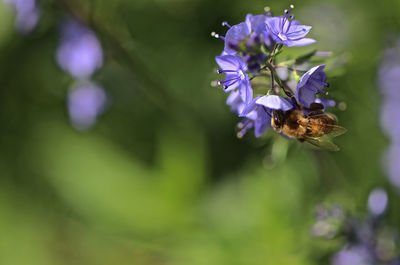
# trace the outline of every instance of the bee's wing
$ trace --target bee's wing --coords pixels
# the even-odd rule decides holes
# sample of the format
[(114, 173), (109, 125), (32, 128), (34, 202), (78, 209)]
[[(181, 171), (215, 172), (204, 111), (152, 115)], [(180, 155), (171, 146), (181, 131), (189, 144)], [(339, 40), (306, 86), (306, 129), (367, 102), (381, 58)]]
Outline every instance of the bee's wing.
[(335, 137), (336, 137), (343, 134), (347, 132), (347, 129), (343, 127), (336, 125), (325, 125), (327, 126), (332, 129), (331, 130), (330, 132), (325, 135), (332, 138)]
[[(328, 124), (319, 124), (319, 126), (323, 126), (329, 128), (330, 128), (329, 133), (326, 134), (326, 136), (328, 136), (332, 138), (343, 134), (348, 131), (347, 130), (346, 128), (339, 126), (335, 124), (330, 124), (326, 123)], [(323, 114), (319, 114), (311, 115), (310, 117), (311, 119), (321, 117), (327, 117), (333, 121), (335, 123), (337, 123), (337, 118), (334, 114), (328, 113), (321, 113)]]
[(335, 144), (332, 142), (330, 137), (320, 137), (314, 138), (310, 137), (306, 137), (304, 140), (308, 142), (313, 145), (329, 151), (339, 151), (339, 147)]

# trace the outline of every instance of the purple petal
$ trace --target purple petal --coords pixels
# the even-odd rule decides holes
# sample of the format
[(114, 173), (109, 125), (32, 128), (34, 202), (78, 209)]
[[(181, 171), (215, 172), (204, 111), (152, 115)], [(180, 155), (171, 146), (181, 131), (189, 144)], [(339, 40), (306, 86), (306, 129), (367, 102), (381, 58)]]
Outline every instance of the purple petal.
[[(298, 87), (304, 86), (308, 81), (311, 76), (313, 76), (319, 72), (323, 71), (324, 67), (325, 69), (325, 64), (321, 64), (323, 65), (320, 65), (313, 67), (309, 70), (301, 77), (299, 82), (297, 86)], [(325, 79), (321, 79), (321, 81), (325, 81)]]
[(254, 123), (254, 129), (255, 135), (257, 138), (261, 136), (265, 133), (265, 131), (271, 127), (271, 120), (270, 116), (266, 113), (263, 107), (259, 107), (258, 109), (257, 107), (257, 118)]
[(249, 28), (250, 28), (252, 32), (259, 33), (260, 33), (265, 30), (266, 30), (266, 24), (267, 16), (265, 15), (257, 15), (253, 16), (252, 14), (248, 14), (246, 17), (245, 21), (248, 27)]
[(303, 38), (305, 39), (295, 40), (288, 40), (283, 42), (286, 46), (290, 47), (299, 46), (304, 46), (312, 44), (316, 42), (316, 40), (309, 38)]
[(303, 106), (308, 108), (312, 102), (313, 103), (316, 99), (316, 96), (314, 91), (311, 90), (304, 86), (296, 89), (295, 97)]
[(103, 53), (101, 45), (96, 35), (88, 28), (84, 25), (74, 20), (70, 19), (65, 21), (62, 28), (62, 36), (61, 41), (56, 53), (56, 59), (61, 68), (69, 73), (76, 78), (83, 79), (89, 78), (94, 72), (102, 66), (103, 62)]
[(234, 70), (236, 71), (240, 69), (241, 63), (240, 65), (241, 59), (241, 57), (237, 55), (226, 55), (222, 56), (216, 56), (215, 59), (217, 63), (223, 71), (224, 70)]
[(283, 17), (272, 17), (267, 19), (267, 28), (274, 34), (278, 35), (281, 30), (281, 27), (280, 22), (282, 18)]
[(370, 255), (368, 252), (368, 250), (361, 246), (357, 246), (357, 247), (346, 248), (341, 250), (340, 252), (335, 255), (332, 261), (332, 265), (368, 265), (372, 264), (370, 260)]
[(226, 101), (226, 104), (230, 106), (231, 107), (231, 111), (239, 115), (241, 113), (242, 113), (246, 105), (245, 105), (240, 96), (240, 94), (238, 90), (236, 90), (231, 92)]
[(310, 31), (312, 27), (311, 26), (299, 25), (291, 25), (290, 29), (286, 34), (289, 39), (295, 40), (304, 38), (309, 32)]
[(388, 197), (386, 191), (382, 188), (375, 188), (370, 194), (368, 200), (368, 208), (371, 213), (375, 215), (379, 215), (383, 214), (387, 206), (388, 201)]
[(397, 98), (393, 97), (391, 98), (385, 99), (382, 103), (381, 116), (380, 123), (381, 121), (381, 126), (386, 133), (393, 139), (399, 139), (400, 137), (400, 104)]
[(21, 32), (22, 34), (26, 34), (30, 32), (34, 29), (37, 24), (39, 20), (39, 10), (35, 0), (4, 0), (5, 3), (10, 5), (14, 9), (16, 13), (16, 20), (15, 22), (17, 30)]
[(400, 189), (400, 143), (397, 143), (393, 142), (389, 149), (387, 151), (384, 158), (384, 165), (387, 172), (387, 174), (392, 185), (399, 189)]
[(320, 104), (324, 105), (324, 108), (334, 107), (336, 106), (336, 102), (334, 100), (322, 98), (316, 98), (314, 102), (316, 103), (320, 103)]
[(227, 98), (226, 103), (227, 105), (231, 105), (235, 103), (239, 98), (240, 100), (239, 93), (238, 91), (232, 91), (228, 97)]
[(240, 85), (239, 89), (240, 95), (242, 99), (246, 104), (250, 102), (253, 98), (253, 92), (250, 81), (246, 79), (241, 82), (240, 81)]
[(256, 110), (257, 106), (256, 101), (261, 97), (259, 96), (256, 97), (245, 106), (247, 107), (245, 107), (240, 115), (240, 117), (245, 117), (250, 113), (255, 110)]
[(290, 101), (286, 100), (286, 99), (276, 95), (267, 95), (260, 98), (256, 101), (256, 103), (264, 106), (270, 109), (275, 109), (275, 110), (279, 109), (285, 111), (289, 110), (293, 108), (293, 106)]
[(246, 36), (250, 34), (250, 27), (244, 22), (241, 23), (233, 26), (227, 31), (227, 32), (225, 36), (225, 51), (230, 52), (236, 52), (230, 48), (228, 44), (236, 44), (240, 41), (244, 39)]
[(68, 110), (70, 119), (72, 124), (76, 129), (83, 130), (88, 129), (93, 126), (97, 119), (99, 115), (104, 112), (107, 101), (106, 94), (102, 88), (92, 83), (80, 85), (71, 90), (68, 96)]

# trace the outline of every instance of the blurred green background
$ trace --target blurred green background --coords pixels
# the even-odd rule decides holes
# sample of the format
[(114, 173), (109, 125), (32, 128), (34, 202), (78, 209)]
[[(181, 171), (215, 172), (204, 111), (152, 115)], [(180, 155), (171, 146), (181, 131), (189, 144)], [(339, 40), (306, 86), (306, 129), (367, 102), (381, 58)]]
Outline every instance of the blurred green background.
[[(329, 264), (325, 254), (336, 245), (312, 239), (309, 233), (316, 203), (323, 201), (341, 203), (345, 208), (360, 212), (365, 211), (368, 192), (378, 184), (389, 189), (390, 204), (389, 215), (391, 223), (400, 225), (399, 196), (386, 182), (381, 156), (388, 142), (380, 129), (379, 119), (380, 97), (376, 74), (382, 52), (392, 37), (400, 32), (400, 1), (347, 0), (299, 1), (182, 0), (88, 1), (70, 0), (69, 10), (60, 1), (45, 0), (40, 2), (41, 18), (39, 25), (29, 36), (20, 35), (14, 28), (14, 13), (6, 4), (0, 4), (0, 264), (10, 265), (83, 264), (87, 265), (124, 264), (213, 265), (232, 264)], [(236, 139), (235, 125), (239, 120), (225, 104), (226, 95), (220, 89), (210, 86), (210, 81), (220, 78), (212, 72), (216, 65), (213, 58), (223, 50), (223, 42), (210, 37), (211, 30), (225, 34), (221, 22), (225, 20), (233, 24), (243, 21), (246, 13), (259, 14), (269, 5), (276, 16), (291, 4), (295, 4), (295, 17), (305, 24), (314, 26), (310, 36), (319, 41), (312, 47), (292, 48), (299, 53), (314, 49), (333, 51), (340, 69), (328, 74), (331, 98), (347, 103), (345, 111), (333, 110), (348, 132), (335, 140), (342, 150), (336, 153), (317, 150), (272, 133), (261, 139), (255, 139), (252, 132), (242, 139)], [(101, 39), (105, 55), (105, 66), (92, 78), (107, 89), (112, 102), (108, 110), (90, 131), (77, 131), (70, 125), (66, 105), (67, 90), (74, 84), (74, 80), (57, 66), (54, 55), (59, 41), (59, 24), (69, 11), (89, 23)]]

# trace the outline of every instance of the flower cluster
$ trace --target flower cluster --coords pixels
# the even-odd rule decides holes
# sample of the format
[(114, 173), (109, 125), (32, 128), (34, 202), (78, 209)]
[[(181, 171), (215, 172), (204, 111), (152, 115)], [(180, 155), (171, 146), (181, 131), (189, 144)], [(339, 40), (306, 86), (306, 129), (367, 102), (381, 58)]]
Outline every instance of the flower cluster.
[(390, 182), (395, 186), (400, 189), (400, 121), (399, 117), (400, 109), (400, 86), (399, 88), (400, 80), (400, 40), (398, 40), (396, 45), (389, 49), (387, 49), (383, 55), (383, 59), (379, 71), (379, 84), (382, 96), (381, 119), (381, 125), (386, 134), (389, 136), (391, 143), (384, 160), (384, 167), (387, 171)]
[[(224, 41), (224, 49), (220, 56), (216, 56), (216, 61), (219, 66), (217, 74), (223, 74), (225, 78), (214, 83), (223, 87), (225, 92), (230, 93), (226, 102), (234, 113), (243, 119), (238, 125), (238, 137), (241, 137), (254, 127), (256, 137), (262, 136), (271, 126), (271, 113), (275, 110), (287, 111), (293, 109), (299, 109), (305, 112), (309, 110), (312, 103), (319, 103), (323, 108), (334, 106), (334, 102), (318, 97), (327, 93), (324, 89), (329, 85), (325, 82), (327, 77), (324, 71), (324, 64), (311, 67), (307, 64), (309, 59), (316, 54), (314, 52), (296, 59), (278, 62), (277, 57), (285, 47), (303, 46), (315, 43), (314, 39), (306, 38), (312, 26), (301, 25), (299, 21), (295, 20), (292, 14), (293, 5), (289, 10), (285, 10), (283, 16), (274, 17), (268, 9), (265, 14), (257, 15), (248, 14), (243, 22), (232, 26), (225, 22), (221, 24), (229, 28), (224, 37), (214, 32), (211, 35)], [(309, 71), (300, 71), (300, 64), (308, 66)], [(285, 76), (279, 73), (286, 70)]]
[(396, 265), (400, 264), (400, 256), (398, 239), (396, 235), (398, 231), (392, 227), (384, 223), (384, 216), (388, 203), (388, 197), (386, 191), (381, 188), (376, 188), (370, 192), (367, 205), (368, 209), (367, 217), (362, 218), (345, 213), (341, 207), (336, 205), (331, 207), (325, 206), (319, 206), (317, 209), (316, 222), (311, 230), (312, 234), (316, 237), (322, 237), (327, 239), (340, 238), (346, 242), (339, 251), (332, 256), (331, 264), (336, 265)]
[(73, 86), (69, 91), (68, 100), (68, 110), (71, 122), (76, 129), (83, 130), (88, 129), (93, 126), (97, 119), (105, 110), (107, 102), (107, 97), (105, 91), (101, 87), (90, 80), (95, 71), (99, 69), (103, 64), (103, 51), (100, 42), (94, 32), (82, 23), (72, 19), (66, 19), (62, 25), (61, 30), (61, 40), (56, 52), (56, 60), (58, 64), (63, 70), (67, 72), (76, 80), (78, 84)]

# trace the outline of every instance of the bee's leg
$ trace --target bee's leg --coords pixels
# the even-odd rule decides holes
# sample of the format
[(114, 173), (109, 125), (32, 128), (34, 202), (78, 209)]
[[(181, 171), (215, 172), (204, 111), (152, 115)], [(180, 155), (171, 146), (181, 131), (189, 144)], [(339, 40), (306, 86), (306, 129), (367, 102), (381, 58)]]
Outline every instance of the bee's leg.
[(304, 138), (297, 138), (299, 142), (303, 143), (305, 140)]

